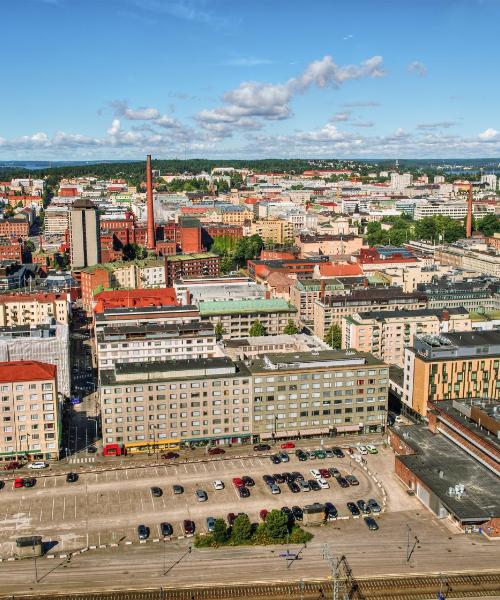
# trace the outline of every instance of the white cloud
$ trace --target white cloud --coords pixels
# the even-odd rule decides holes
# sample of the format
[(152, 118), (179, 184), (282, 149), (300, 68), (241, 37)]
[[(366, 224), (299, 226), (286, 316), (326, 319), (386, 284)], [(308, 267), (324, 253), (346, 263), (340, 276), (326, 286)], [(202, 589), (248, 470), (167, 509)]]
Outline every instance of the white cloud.
[(143, 107), (136, 109), (130, 108), (127, 102), (122, 100), (115, 100), (109, 103), (113, 107), (116, 116), (132, 121), (146, 121), (151, 122), (163, 128), (171, 128), (180, 127), (180, 125), (176, 119), (168, 115), (162, 115), (158, 109), (153, 107)]
[(456, 125), (458, 123), (451, 121), (440, 121), (438, 122), (426, 123), (416, 124), (416, 128), (420, 130), (428, 130), (443, 129), (447, 129)]
[(290, 118), (293, 114), (290, 103), (294, 96), (301, 94), (312, 87), (323, 88), (327, 86), (338, 87), (350, 80), (360, 79), (366, 77), (382, 77), (385, 73), (382, 66), (383, 60), (381, 56), (375, 56), (357, 65), (350, 65), (340, 66), (335, 63), (330, 55), (310, 63), (302, 73), (284, 83), (278, 84), (264, 83), (252, 81), (243, 82), (236, 88), (225, 93), (223, 97), (224, 105), (218, 108), (202, 110), (196, 117), (202, 128), (208, 124), (219, 123), (232, 124), (233, 127), (248, 127), (248, 122), (241, 119), (249, 119), (280, 120)]
[(332, 122), (344, 122), (349, 121), (349, 120), (351, 116), (351, 111), (342, 111), (344, 112), (339, 112), (333, 115), (330, 120)]
[(478, 136), (481, 140), (490, 141), (488, 140), (493, 140), (497, 138), (499, 132), (496, 130), (492, 128), (488, 128), (485, 131), (481, 132)]
[(427, 75), (428, 71), (427, 67), (421, 62), (417, 60), (415, 60), (408, 65), (408, 71), (417, 75), (422, 76), (423, 76)]

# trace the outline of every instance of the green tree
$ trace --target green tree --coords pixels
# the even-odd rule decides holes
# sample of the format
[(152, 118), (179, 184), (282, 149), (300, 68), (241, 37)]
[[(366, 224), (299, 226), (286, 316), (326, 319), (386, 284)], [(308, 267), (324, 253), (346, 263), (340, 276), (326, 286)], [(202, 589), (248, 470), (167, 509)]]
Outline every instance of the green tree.
[(263, 324), (257, 319), (255, 319), (252, 324), (249, 330), (249, 336), (252, 337), (266, 336), (267, 335), (267, 331)]
[(294, 335), (298, 333), (298, 328), (295, 322), (291, 319), (289, 319), (288, 322), (283, 331), (284, 334), (290, 335)]
[(215, 520), (214, 529), (212, 533), (212, 537), (214, 541), (218, 544), (222, 544), (226, 542), (228, 538), (228, 533), (226, 523), (223, 519), (219, 518)]
[(289, 523), (288, 516), (279, 510), (273, 510), (267, 515), (265, 523), (267, 535), (272, 540), (277, 542), (285, 540), (289, 531), (288, 527)]
[(324, 341), (331, 347), (335, 349), (341, 349), (342, 345), (342, 330), (338, 324), (332, 324), (332, 325), (327, 332), (325, 336)]
[(25, 244), (26, 249), (32, 252), (35, 250), (35, 245), (32, 240), (27, 240), (26, 239)]
[(494, 235), (494, 233), (500, 232), (500, 220), (498, 216), (492, 213), (485, 215), (478, 223), (477, 226), (477, 230), (483, 233), (485, 236), (490, 237)]
[(137, 259), (141, 259), (145, 257), (147, 253), (145, 249), (139, 245), (135, 243), (131, 243), (129, 244), (125, 244), (122, 249), (123, 256), (123, 260), (128, 261), (132, 261)]
[(252, 526), (248, 516), (245, 514), (240, 514), (235, 520), (233, 525), (231, 529), (231, 541), (235, 544), (240, 544), (244, 543), (250, 539), (252, 535)]
[(224, 274), (231, 273), (229, 272), (233, 271), (234, 266), (233, 259), (229, 256), (222, 256), (220, 262), (220, 271)]
[(215, 326), (214, 329), (215, 335), (217, 340), (223, 339), (222, 338), (225, 333), (226, 333), (224, 328), (223, 327), (221, 322), (219, 321), (218, 321)]

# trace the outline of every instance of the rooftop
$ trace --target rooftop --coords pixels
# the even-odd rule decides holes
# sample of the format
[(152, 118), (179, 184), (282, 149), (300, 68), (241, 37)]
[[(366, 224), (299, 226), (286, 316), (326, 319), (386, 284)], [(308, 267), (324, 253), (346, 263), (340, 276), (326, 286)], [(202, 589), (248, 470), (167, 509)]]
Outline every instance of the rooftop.
[(295, 307), (291, 306), (288, 302), (282, 299), (254, 299), (250, 300), (236, 300), (210, 301), (200, 302), (199, 308), (201, 317), (223, 314), (247, 314), (260, 313), (283, 312), (289, 313), (298, 311)]
[(290, 369), (294, 370), (309, 369), (344, 367), (370, 365), (384, 365), (385, 363), (381, 360), (368, 353), (358, 352), (350, 350), (346, 351), (326, 350), (322, 351), (297, 352), (287, 353), (266, 353), (263, 357), (251, 361), (249, 367), (252, 372), (266, 371), (284, 369)]
[(466, 317), (468, 315), (468, 311), (462, 307), (455, 307), (457, 308), (441, 309), (424, 309), (406, 310), (402, 309), (383, 311), (378, 311), (362, 312), (358, 313), (361, 318), (369, 320), (372, 319), (383, 321), (391, 319), (412, 319), (435, 316), (442, 320), (446, 317), (446, 312), (451, 316), (462, 316)]
[(156, 289), (140, 289), (103, 291), (95, 295), (96, 306), (95, 307), (95, 312), (102, 312), (111, 308), (138, 307), (149, 307), (172, 306), (178, 304), (176, 293), (173, 288), (158, 288)]
[(0, 382), (4, 383), (15, 382), (44, 380), (54, 379), (56, 376), (57, 366), (37, 361), (12, 361), (10, 362), (0, 362)]
[(183, 254), (173, 255), (168, 255), (166, 258), (167, 262), (180, 262), (194, 260), (201, 260), (215, 258), (219, 258), (219, 255), (209, 252), (204, 253)]

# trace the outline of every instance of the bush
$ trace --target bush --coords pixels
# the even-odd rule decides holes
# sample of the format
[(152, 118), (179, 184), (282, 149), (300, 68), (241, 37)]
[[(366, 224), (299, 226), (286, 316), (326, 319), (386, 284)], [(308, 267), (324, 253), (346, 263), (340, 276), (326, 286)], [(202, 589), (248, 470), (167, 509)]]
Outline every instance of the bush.
[(250, 520), (246, 514), (240, 514), (236, 519), (233, 524), (230, 538), (231, 543), (235, 545), (239, 545), (244, 544), (248, 542), (252, 536), (252, 526)]
[(219, 544), (223, 544), (227, 541), (228, 537), (228, 532), (227, 528), (226, 523), (223, 519), (220, 518), (215, 520), (214, 531), (213, 529), (212, 535), (213, 541)]
[(196, 534), (194, 542), (194, 546), (197, 548), (204, 548), (211, 547), (215, 545), (212, 535), (202, 536), (198, 534)]
[(293, 544), (303, 544), (309, 542), (313, 538), (313, 534), (308, 531), (306, 531), (295, 525), (291, 530), (289, 538), (289, 542)]
[(270, 540), (276, 543), (282, 542), (287, 538), (289, 520), (287, 515), (278, 510), (273, 510), (267, 515), (265, 523), (267, 534)]

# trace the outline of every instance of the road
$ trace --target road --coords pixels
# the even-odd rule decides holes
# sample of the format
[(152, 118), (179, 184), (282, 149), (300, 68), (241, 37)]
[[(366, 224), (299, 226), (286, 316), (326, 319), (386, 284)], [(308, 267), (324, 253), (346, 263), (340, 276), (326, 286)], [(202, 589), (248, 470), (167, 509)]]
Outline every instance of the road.
[[(181, 540), (169, 543), (149, 543), (88, 552), (68, 559), (38, 559), (37, 566), (39, 583), (35, 583), (34, 560), (3, 562), (0, 566), (1, 591), (6, 594), (36, 591), (40, 593), (139, 588), (181, 587), (212, 584), (217, 585), (232, 583), (323, 579), (329, 576), (329, 565), (323, 558), (325, 544), (329, 545), (330, 553), (338, 555), (345, 554), (356, 577), (404, 573), (409, 574), (466, 571), (473, 572), (498, 569), (499, 550), (497, 545), (478, 535), (467, 536), (453, 531), (423, 508), (417, 511), (405, 511), (385, 514), (380, 520), (381, 529), (377, 532), (369, 532), (362, 521), (341, 521), (333, 525), (314, 529), (315, 539), (304, 548), (290, 547), (300, 553), (302, 560), (291, 563), (278, 556), (283, 547), (244, 547), (187, 551), (191, 540)], [(420, 542), (407, 563), (407, 525), (418, 534)]]

